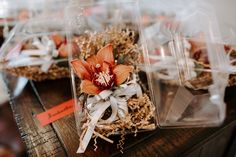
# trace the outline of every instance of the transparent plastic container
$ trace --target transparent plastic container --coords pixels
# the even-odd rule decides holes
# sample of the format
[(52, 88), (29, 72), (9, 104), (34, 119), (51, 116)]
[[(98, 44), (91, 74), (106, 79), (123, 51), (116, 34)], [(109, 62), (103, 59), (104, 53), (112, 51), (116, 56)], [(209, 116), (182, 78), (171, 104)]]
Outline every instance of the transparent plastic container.
[(82, 4), (73, 3), (67, 9), (68, 41), (74, 41), (75, 37), (79, 50), (77, 53), (71, 53), (70, 62), (72, 66), (72, 83), (75, 101), (75, 116), (79, 137), (80, 135), (80, 143), (77, 153), (84, 153), (91, 139), (94, 138), (94, 140), (99, 137), (108, 142), (113, 143), (109, 138), (110, 135), (121, 135), (121, 140), (119, 146), (122, 150), (122, 144), (124, 139), (124, 135), (128, 133), (136, 133), (142, 131), (152, 130), (156, 128), (156, 124), (155, 105), (151, 102), (147, 85), (145, 78), (145, 73), (138, 68), (139, 62), (141, 62), (143, 53), (138, 42), (140, 39), (139, 16), (138, 3), (135, 1), (117, 1), (117, 4), (113, 1), (108, 1), (104, 2)]
[[(208, 4), (191, 2), (191, 4), (184, 1), (179, 1), (179, 3), (171, 3), (172, 1), (165, 1), (159, 0), (151, 3), (153, 9), (147, 10), (142, 8), (142, 19), (143, 33), (147, 44), (145, 60), (146, 64), (145, 68), (148, 74), (149, 82), (152, 93), (152, 98), (156, 105), (158, 118), (158, 123), (160, 127), (206, 127), (219, 125), (224, 121), (226, 109), (224, 101), (224, 92), (228, 82), (228, 74), (229, 60), (224, 50), (219, 30), (217, 21), (213, 10)], [(141, 5), (145, 3), (147, 8), (149, 4), (144, 0), (141, 0)]]
[(13, 75), (26, 77), (32, 80), (41, 81), (47, 79), (56, 79), (70, 76), (69, 74), (67, 48), (66, 36), (64, 24), (65, 24), (62, 16), (56, 16), (53, 13), (52, 15), (36, 17), (26, 21), (20, 22), (12, 29), (8, 37), (3, 44), (0, 50), (1, 69), (3, 69), (7, 72)]

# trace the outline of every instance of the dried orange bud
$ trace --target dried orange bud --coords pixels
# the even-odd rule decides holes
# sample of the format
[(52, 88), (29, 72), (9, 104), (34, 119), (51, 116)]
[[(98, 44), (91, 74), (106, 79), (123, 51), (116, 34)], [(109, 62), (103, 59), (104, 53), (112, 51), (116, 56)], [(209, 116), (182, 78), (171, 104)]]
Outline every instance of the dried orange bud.
[(59, 54), (60, 57), (64, 58), (68, 57), (68, 53), (70, 50), (71, 47), (72, 54), (75, 54), (79, 52), (79, 48), (78, 47), (75, 43), (69, 44), (67, 44), (63, 43), (59, 48), (58, 50)]
[(57, 48), (61, 46), (60, 45), (64, 43), (65, 42), (65, 38), (62, 36), (58, 34), (54, 34), (56, 35), (52, 35), (51, 38), (54, 42)]

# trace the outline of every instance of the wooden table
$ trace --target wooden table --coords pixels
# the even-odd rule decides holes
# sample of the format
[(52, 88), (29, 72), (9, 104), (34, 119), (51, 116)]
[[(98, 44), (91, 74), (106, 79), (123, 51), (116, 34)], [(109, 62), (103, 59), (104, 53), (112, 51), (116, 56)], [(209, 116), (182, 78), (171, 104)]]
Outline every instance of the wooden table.
[[(99, 148), (95, 153), (93, 143), (92, 141), (87, 150), (84, 154), (76, 154), (79, 138), (75, 126), (75, 120), (73, 115), (68, 116), (45, 127), (41, 127), (35, 116), (40, 113), (51, 108), (55, 105), (71, 99), (70, 79), (64, 79), (62, 80), (41, 82), (37, 83), (33, 82), (29, 82), (18, 97), (12, 97), (11, 102), (11, 106), (22, 138), (26, 145), (29, 156), (36, 157), (62, 157), (67, 156), (71, 157), (82, 156), (90, 157), (123, 156), (141, 157), (145, 156), (150, 157), (175, 157), (179, 156), (198, 157), (233, 157), (236, 151), (236, 87), (227, 88), (226, 101), (228, 105), (228, 110), (227, 117), (224, 124), (220, 127), (210, 128), (173, 129), (169, 129), (163, 130), (159, 129), (149, 132), (139, 133), (136, 138), (132, 135), (127, 135), (125, 143), (124, 154), (121, 154), (116, 148), (116, 144), (112, 145), (102, 140), (98, 140)], [(9, 89), (13, 89), (13, 85), (14, 79), (7, 77)], [(111, 137), (116, 141), (118, 141), (118, 137)]]

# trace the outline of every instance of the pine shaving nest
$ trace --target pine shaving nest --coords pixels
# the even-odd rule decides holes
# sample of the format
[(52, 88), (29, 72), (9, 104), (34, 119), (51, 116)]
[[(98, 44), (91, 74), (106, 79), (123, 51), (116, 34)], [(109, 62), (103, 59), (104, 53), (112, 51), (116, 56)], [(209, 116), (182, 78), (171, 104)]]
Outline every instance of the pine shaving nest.
[(91, 32), (87, 32), (83, 35), (78, 37), (75, 41), (77, 44), (80, 50), (80, 59), (85, 59), (94, 54), (95, 54), (102, 48), (107, 44), (112, 44), (114, 50), (115, 56), (118, 60), (118, 62), (126, 62), (124, 63), (133, 65), (139, 63), (137, 62), (141, 60), (141, 55), (140, 51), (141, 51), (140, 47), (136, 44), (138, 39), (138, 32), (134, 30), (127, 28), (126, 29), (116, 28), (113, 27), (106, 30), (102, 32), (97, 32), (93, 33)]
[(150, 130), (155, 129), (154, 113), (155, 109), (154, 104), (152, 103), (147, 95), (148, 94), (143, 94), (143, 96), (138, 98), (131, 98), (128, 102), (129, 113), (126, 117), (125, 119), (119, 119), (109, 125), (101, 125), (95, 129), (96, 131), (97, 132), (106, 136), (112, 135), (115, 134), (120, 134), (124, 128), (129, 132), (137, 132), (137, 130), (147, 129)]
[(200, 75), (193, 79), (188, 81), (187, 82), (185, 85), (190, 88), (193, 88), (198, 90), (199, 89), (207, 89), (209, 85), (210, 86), (212, 83), (212, 77), (211, 73), (207, 72), (202, 72)]
[[(195, 78), (191, 80), (185, 82), (185, 86), (191, 89), (198, 90), (204, 89), (203, 90), (209, 89), (208, 88), (213, 82), (211, 73), (207, 72), (203, 72), (202, 74)], [(231, 74), (229, 77), (228, 81), (228, 85), (227, 85), (228, 87), (236, 85), (236, 76), (235, 74)], [(176, 81), (171, 81), (163, 80), (165, 81), (161, 81), (164, 83), (170, 85), (178, 85), (178, 82)]]
[[(212, 83), (212, 80), (211, 73), (207, 72), (202, 72), (200, 75), (195, 78), (194, 78), (191, 80), (186, 81), (185, 80), (184, 85), (187, 87), (191, 89), (197, 90), (202, 89), (207, 89), (209, 85), (213, 84)], [(168, 85), (174, 86), (178, 86), (179, 84), (180, 83), (176, 80), (160, 80), (164, 83)]]
[(6, 69), (6, 72), (14, 76), (20, 76), (25, 77), (31, 80), (36, 81), (51, 80), (52, 80), (69, 77), (69, 69), (65, 67), (59, 67), (58, 65), (54, 64), (49, 68), (48, 72), (44, 72), (42, 71), (40, 66), (30, 66), (24, 67), (10, 68)]

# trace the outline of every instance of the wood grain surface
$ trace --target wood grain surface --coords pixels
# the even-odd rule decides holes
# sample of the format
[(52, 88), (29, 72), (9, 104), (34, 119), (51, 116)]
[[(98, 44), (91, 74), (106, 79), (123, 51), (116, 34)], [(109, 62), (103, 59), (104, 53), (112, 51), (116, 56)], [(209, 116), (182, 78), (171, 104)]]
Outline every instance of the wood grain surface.
[[(15, 118), (23, 139), (27, 146), (28, 150), (29, 156), (61, 156), (78, 157), (82, 156), (91, 157), (122, 156), (141, 157), (145, 156), (150, 157), (169, 157), (186, 156), (207, 157), (212, 154), (216, 157), (225, 156), (232, 148), (232, 143), (235, 144), (232, 140), (235, 136), (236, 120), (236, 99), (232, 93), (236, 93), (236, 87), (227, 89), (226, 97), (226, 101), (228, 104), (228, 110), (227, 117), (224, 124), (220, 127), (208, 128), (175, 129), (158, 129), (154, 131), (139, 133), (136, 138), (132, 134), (124, 136), (126, 139), (124, 147), (123, 154), (115, 147), (119, 140), (119, 136), (110, 137), (116, 142), (113, 145), (102, 140), (98, 140), (98, 144), (99, 148), (95, 152), (94, 150), (93, 139), (84, 154), (76, 154), (79, 138), (76, 131), (75, 120), (73, 114), (57, 121), (52, 124), (45, 127), (41, 127), (35, 117), (35, 115), (67, 100), (71, 99), (71, 95), (70, 80), (66, 79), (61, 80), (40, 82), (29, 82), (22, 92), (20, 96), (12, 98), (12, 109), (14, 112)], [(7, 84), (11, 86), (11, 81)]]
[[(28, 85), (26, 86), (18, 97), (13, 97), (11, 94), (11, 105), (15, 119), (16, 122), (20, 132), (22, 138), (26, 145), (27, 151), (28, 151), (28, 155), (34, 157), (48, 157), (55, 156), (62, 157), (66, 156), (66, 153), (60, 141), (59, 141), (56, 133), (51, 125), (45, 126), (47, 127), (42, 127), (36, 119), (36, 115), (44, 111), (33, 90), (30, 84), (26, 84)], [(10, 91), (10, 93), (13, 93), (15, 83), (17, 80), (10, 78), (8, 78), (8, 83)]]

